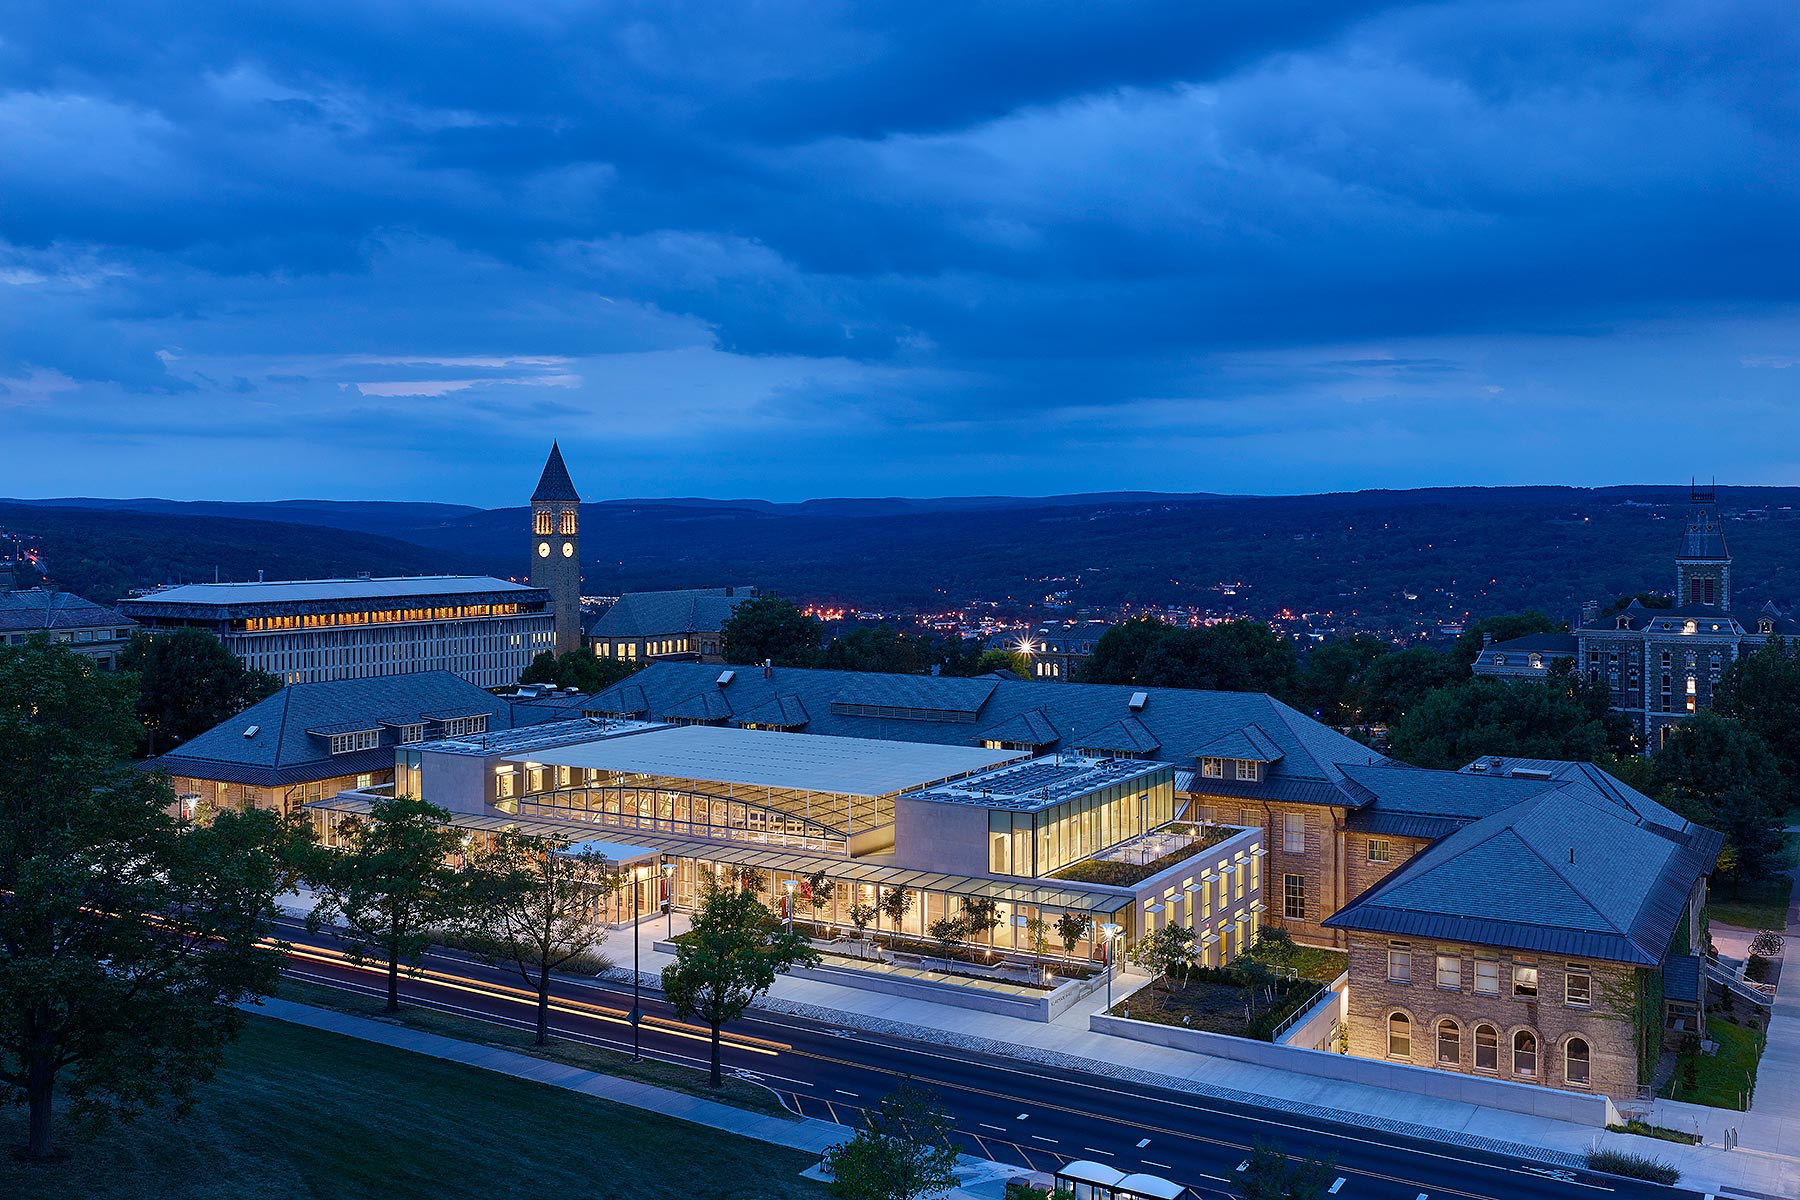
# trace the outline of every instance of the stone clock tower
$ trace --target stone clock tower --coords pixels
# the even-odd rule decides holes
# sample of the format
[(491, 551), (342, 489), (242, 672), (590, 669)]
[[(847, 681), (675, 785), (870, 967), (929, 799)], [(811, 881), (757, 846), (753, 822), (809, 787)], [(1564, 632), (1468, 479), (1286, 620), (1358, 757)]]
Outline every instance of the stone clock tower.
[(554, 442), (531, 501), (532, 523), (530, 584), (549, 591), (555, 624), (555, 648), (557, 655), (581, 649), (582, 638), (580, 571), (578, 532), (580, 501), (557, 446)]

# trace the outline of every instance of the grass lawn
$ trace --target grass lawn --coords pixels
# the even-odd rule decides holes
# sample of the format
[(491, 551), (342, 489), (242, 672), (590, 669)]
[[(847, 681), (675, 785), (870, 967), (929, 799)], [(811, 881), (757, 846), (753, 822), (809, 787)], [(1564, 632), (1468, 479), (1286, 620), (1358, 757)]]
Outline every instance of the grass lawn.
[(1182, 1026), (1237, 1037), (1253, 1037), (1252, 1021), (1299, 1003), (1298, 990), (1305, 989), (1308, 1005), (1318, 990), (1306, 983), (1291, 981), (1280, 985), (1271, 1006), (1260, 992), (1254, 997), (1256, 1006), (1247, 1018), (1246, 1006), (1252, 998), (1248, 989), (1228, 983), (1194, 980), (1178, 983), (1164, 978), (1142, 988), (1112, 1009), (1112, 1014), (1157, 1023)]
[[(1793, 881), (1791, 875), (1773, 875), (1764, 879), (1734, 888), (1728, 883), (1717, 884), (1709, 894), (1707, 911), (1710, 921), (1756, 930), (1771, 929), (1779, 931), (1785, 928)], [(1800, 835), (1788, 834), (1782, 861), (1792, 868), (1800, 851)]]
[(1340, 951), (1296, 944), (1292, 949), (1284, 952), (1266, 953), (1255, 948), (1240, 957), (1262, 960), (1272, 966), (1293, 968), (1301, 978), (1313, 980), (1329, 985), (1347, 970), (1347, 953)]
[[(634, 1064), (627, 1053), (554, 1037), (548, 1047), (535, 1047), (532, 1032), (403, 1003), (399, 1015), (384, 1015), (385, 999), (284, 976), (279, 989), (280, 998), (362, 1016), (368, 1016), (410, 1028), (467, 1041), (496, 1046), (586, 1069), (716, 1100), (753, 1111), (785, 1117), (793, 1117), (766, 1088), (727, 1076), (718, 1091), (707, 1085), (707, 1071), (649, 1059)], [(703, 1056), (708, 1053), (705, 1043), (695, 1043), (694, 1055)], [(520, 1019), (533, 1020), (533, 1009), (520, 1008)]]
[[(542, 1085), (253, 1015), (217, 1079), (203, 1091), (195, 1112), (180, 1120), (159, 1114), (79, 1140), (65, 1121), (57, 1133), (67, 1158), (46, 1166), (26, 1166), (0, 1153), (0, 1196), (52, 1200), (482, 1200), (528, 1194), (561, 1197), (630, 1196), (647, 1200), (824, 1200), (825, 1187), (797, 1176), (814, 1161), (811, 1156)], [(26, 1115), (22, 1106), (0, 1108), (0, 1142), (14, 1147), (24, 1142)]]
[(1716, 1055), (1697, 1055), (1697, 1086), (1691, 1090), (1682, 1084), (1683, 1069), (1679, 1065), (1665, 1093), (1671, 1098), (1720, 1108), (1744, 1110), (1743, 1093), (1751, 1088), (1765, 1040), (1764, 1034), (1731, 1023), (1716, 1014), (1709, 1017), (1707, 1028), (1708, 1037), (1720, 1043)]

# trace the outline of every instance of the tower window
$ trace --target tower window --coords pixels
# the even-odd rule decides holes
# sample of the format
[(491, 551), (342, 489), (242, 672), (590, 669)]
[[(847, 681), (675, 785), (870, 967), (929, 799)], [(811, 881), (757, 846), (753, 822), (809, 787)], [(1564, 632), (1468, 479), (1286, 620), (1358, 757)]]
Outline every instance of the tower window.
[(553, 532), (552, 521), (552, 514), (547, 511), (540, 511), (534, 514), (534, 533), (538, 535), (548, 535)]
[(562, 510), (558, 533), (565, 536), (572, 536), (576, 534), (577, 528), (577, 515), (575, 510)]

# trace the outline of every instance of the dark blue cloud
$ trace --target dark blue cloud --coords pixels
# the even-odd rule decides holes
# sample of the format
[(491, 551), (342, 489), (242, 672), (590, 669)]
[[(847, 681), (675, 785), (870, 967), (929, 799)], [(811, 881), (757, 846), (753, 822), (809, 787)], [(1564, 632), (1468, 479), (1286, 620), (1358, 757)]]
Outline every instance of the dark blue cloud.
[[(1800, 470), (1777, 446), (1794, 443), (1792, 312), (1800, 279), (1800, 24), (1779, 0), (1340, 4), (1279, 0), (1119, 5), (820, 3), (275, 3), (212, 7), (157, 0), (77, 6), (18, 0), (0, 19), (0, 418), (42, 447), (39, 491), (95, 490), (54, 476), (60, 447), (99, 414), (129, 464), (179, 452), (184, 437), (282, 444), (299, 480), (329, 491), (344, 431), (381, 421), (398, 447), (454, 465), (532, 449), (550, 431), (639, 460), (617, 483), (632, 491), (1064, 490), (1074, 486), (1223, 486), (1169, 465), (1166, 455), (1230, 445), (1237, 490), (1445, 481), (1465, 439), (1514, 423), (1568, 438), (1568, 453), (1509, 460), (1483, 477), (1625, 479), (1683, 468), (1655, 427), (1686, 412), (1698, 388), (1723, 421), (1760, 422), (1759, 445), (1706, 470), (1783, 481)], [(1553, 431), (1627, 380), (1644, 432), (1582, 454), (1584, 430)]]

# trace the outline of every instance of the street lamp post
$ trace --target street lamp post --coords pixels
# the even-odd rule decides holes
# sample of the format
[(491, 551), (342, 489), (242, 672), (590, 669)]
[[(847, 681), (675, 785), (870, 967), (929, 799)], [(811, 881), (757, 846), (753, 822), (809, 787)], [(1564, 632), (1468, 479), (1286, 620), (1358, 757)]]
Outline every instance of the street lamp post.
[(633, 866), (630, 873), (633, 902), (633, 1005), (630, 1017), (633, 1035), (633, 1062), (642, 1062), (640, 1038), (641, 1016), (640, 931), (639, 925), (640, 909), (639, 896), (640, 892), (638, 867)]
[(666, 939), (672, 941), (673, 885), (673, 878), (676, 868), (675, 863), (666, 861), (661, 866), (664, 882), (664, 892), (662, 903), (667, 920), (666, 925)]
[(1115, 939), (1122, 931), (1122, 926), (1111, 922), (1100, 925), (1099, 930), (1102, 934), (1105, 954), (1106, 988), (1106, 1010), (1110, 1015), (1111, 1007), (1111, 988), (1113, 976), (1113, 947)]
[(786, 893), (786, 902), (785, 909), (787, 932), (791, 934), (793, 930), (793, 917), (795, 896), (798, 883), (796, 879), (790, 878), (783, 881), (782, 885)]

